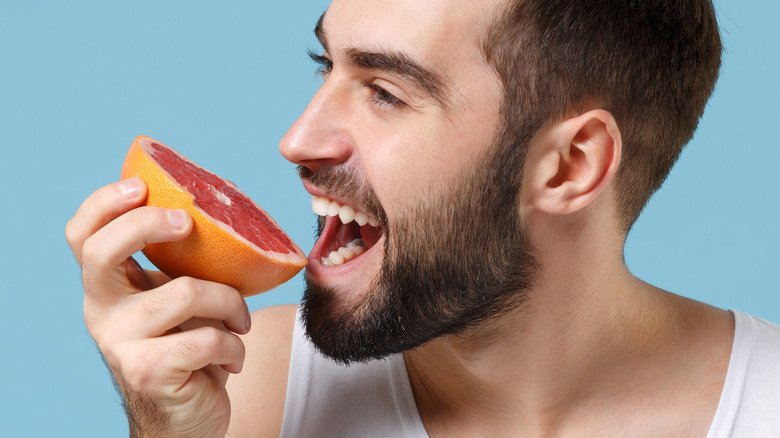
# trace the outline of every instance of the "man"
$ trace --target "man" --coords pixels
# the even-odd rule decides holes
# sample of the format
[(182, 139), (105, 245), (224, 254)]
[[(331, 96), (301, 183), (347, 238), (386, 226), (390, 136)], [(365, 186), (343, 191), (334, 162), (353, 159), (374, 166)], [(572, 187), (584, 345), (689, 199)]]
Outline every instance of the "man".
[(727, 312), (662, 291), (632, 276), (621, 254), (627, 232), (692, 135), (718, 74), (721, 47), (711, 3), (706, 1), (413, 1), (335, 0), (314, 29), (324, 50), (311, 56), (321, 64), (324, 84), (280, 144), (282, 154), (297, 165), (320, 220), (320, 236), (310, 255), (302, 306), (262, 309), (250, 317), (237, 292), (226, 286), (187, 278), (171, 279), (138, 269), (130, 256), (150, 242), (182, 239), (191, 231), (191, 219), (181, 212), (139, 207), (146, 190), (139, 180), (127, 180), (99, 189), (84, 203), (65, 230), (84, 275), (86, 322), (124, 394), (133, 436), (441, 436), (777, 436), (780, 432), (776, 403), (780, 395), (780, 328), (744, 314)]

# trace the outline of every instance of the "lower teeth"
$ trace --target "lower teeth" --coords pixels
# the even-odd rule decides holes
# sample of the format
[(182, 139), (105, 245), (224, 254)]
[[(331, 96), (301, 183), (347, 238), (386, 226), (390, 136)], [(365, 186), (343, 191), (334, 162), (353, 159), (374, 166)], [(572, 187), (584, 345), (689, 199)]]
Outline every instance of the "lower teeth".
[(341, 265), (355, 257), (360, 255), (366, 251), (365, 243), (359, 238), (352, 241), (345, 246), (333, 251), (326, 257), (321, 257), (321, 262), (324, 266), (329, 267)]

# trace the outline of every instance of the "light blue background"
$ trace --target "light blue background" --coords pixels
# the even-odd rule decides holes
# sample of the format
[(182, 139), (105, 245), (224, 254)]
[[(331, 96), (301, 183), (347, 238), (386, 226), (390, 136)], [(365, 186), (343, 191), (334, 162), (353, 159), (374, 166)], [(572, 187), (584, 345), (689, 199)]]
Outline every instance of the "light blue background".
[[(0, 0), (0, 178), (2, 190), (1, 236), (0, 437), (126, 437), (125, 420), (105, 369), (83, 325), (80, 274), (63, 237), (64, 225), (84, 198), (96, 188), (117, 179), (123, 156), (135, 135), (144, 134), (159, 138), (223, 177), (231, 179), (268, 210), (307, 252), (312, 246), (313, 214), (292, 166), (279, 155), (276, 144), (320, 84), (304, 50), (318, 48), (311, 31), (327, 1), (250, 2), (142, 1), (137, 2)], [(780, 323), (780, 289), (777, 285), (780, 202), (779, 166), (780, 38), (776, 19), (780, 14), (780, 4), (774, 0), (720, 0), (716, 1), (726, 53), (721, 79), (697, 133), (662, 190), (655, 197), (630, 236), (625, 256), (636, 275), (661, 287), (726, 308), (737, 308)], [(298, 277), (276, 291), (248, 300), (251, 308), (298, 301), (302, 281)]]

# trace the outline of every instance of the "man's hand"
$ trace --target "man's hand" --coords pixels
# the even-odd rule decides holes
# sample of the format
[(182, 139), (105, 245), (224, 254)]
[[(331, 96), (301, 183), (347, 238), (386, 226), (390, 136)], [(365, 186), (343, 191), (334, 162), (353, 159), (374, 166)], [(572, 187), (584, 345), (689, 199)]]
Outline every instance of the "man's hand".
[(66, 226), (66, 238), (82, 270), (85, 294), (84, 313), (86, 324), (124, 396), (132, 436), (199, 437), (224, 436), (230, 420), (230, 403), (224, 386), (229, 373), (241, 372), (245, 354), (244, 345), (237, 335), (249, 332), (250, 318), (245, 302), (236, 290), (224, 285), (185, 277), (172, 280), (160, 272), (143, 270), (131, 256), (150, 243), (181, 240), (192, 231), (192, 220), (184, 211), (139, 206), (146, 196), (146, 186), (139, 179), (129, 179), (103, 187), (92, 194), (82, 205)]

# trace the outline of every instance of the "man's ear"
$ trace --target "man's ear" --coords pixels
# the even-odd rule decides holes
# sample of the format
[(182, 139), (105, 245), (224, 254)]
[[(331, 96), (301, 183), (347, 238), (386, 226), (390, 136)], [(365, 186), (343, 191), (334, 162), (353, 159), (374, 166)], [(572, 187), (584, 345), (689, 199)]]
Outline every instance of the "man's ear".
[(565, 214), (574, 212), (588, 205), (604, 188), (613, 176), (619, 165), (622, 147), (621, 137), (615, 120), (609, 112), (602, 110), (592, 110), (578, 116), (564, 120), (545, 131), (536, 141), (539, 152), (530, 180), (532, 192), (530, 202), (540, 210), (552, 214)]

